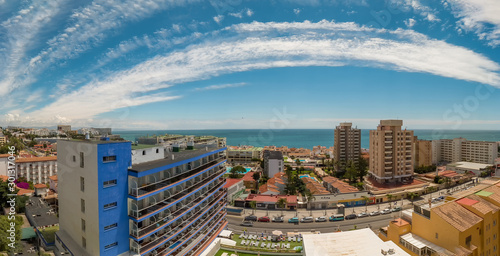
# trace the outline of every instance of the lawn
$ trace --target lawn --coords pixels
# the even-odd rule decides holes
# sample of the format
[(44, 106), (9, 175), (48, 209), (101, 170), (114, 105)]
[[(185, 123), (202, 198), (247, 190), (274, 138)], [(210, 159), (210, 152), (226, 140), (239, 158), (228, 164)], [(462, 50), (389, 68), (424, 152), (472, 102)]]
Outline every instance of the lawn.
[(254, 256), (258, 255), (263, 256), (270, 256), (272, 255), (263, 254), (260, 252), (255, 252), (254, 254), (248, 253), (244, 253), (240, 252), (234, 253), (236, 252), (229, 250), (221, 249), (214, 255), (216, 256), (220, 256), (224, 253), (228, 253), (228, 256), (231, 256), (231, 254), (235, 254), (239, 256)]
[(49, 243), (53, 243), (55, 240), (55, 231), (56, 233), (59, 229), (59, 226), (52, 226), (54, 227), (50, 227), (43, 229), (45, 230), (39, 229), (39, 230), (43, 236), (46, 242)]
[[(239, 238), (239, 234), (234, 234), (232, 240), (236, 241), (236, 245), (239, 247), (241, 247), (257, 249), (257, 248), (263, 251), (267, 251), (267, 249), (261, 248), (262, 247), (248, 246), (242, 246), (240, 243), (242, 239)], [(302, 243), (303, 242), (292, 242), (294, 241), (289, 242), (286, 240), (285, 242), (281, 242), (279, 243), (281, 247), (281, 243), (286, 243), (284, 244), (290, 243), (290, 249), (288, 250), (293, 250), (294, 247), (299, 246), (303, 246)], [(269, 250), (274, 252), (277, 250), (275, 249), (271, 250)], [(264, 242), (267, 243), (267, 241)], [(254, 241), (256, 240), (251, 240)]]

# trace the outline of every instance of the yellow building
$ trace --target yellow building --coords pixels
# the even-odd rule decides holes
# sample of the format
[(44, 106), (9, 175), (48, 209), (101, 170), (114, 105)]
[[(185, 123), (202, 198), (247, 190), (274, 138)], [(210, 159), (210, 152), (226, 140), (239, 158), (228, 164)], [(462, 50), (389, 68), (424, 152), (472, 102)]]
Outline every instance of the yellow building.
[(2, 145), (6, 143), (7, 141), (6, 135), (5, 137), (1, 132), (0, 134), (0, 145)]
[(386, 228), (381, 229), (379, 237), (385, 241), (391, 240), (411, 255), (456, 255), (489, 256), (499, 256), (500, 239), (498, 237), (500, 233), (500, 194), (500, 183), (496, 183), (478, 192), (471, 189), (471, 193), (449, 202), (442, 202), (435, 204), (416, 205), (410, 218), (406, 220), (399, 219), (391, 222)]

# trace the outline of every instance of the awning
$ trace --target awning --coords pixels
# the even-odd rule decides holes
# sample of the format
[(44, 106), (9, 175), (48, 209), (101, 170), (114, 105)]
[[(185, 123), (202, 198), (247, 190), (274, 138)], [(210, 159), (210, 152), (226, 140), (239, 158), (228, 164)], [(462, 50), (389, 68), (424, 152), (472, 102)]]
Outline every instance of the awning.
[(21, 240), (25, 240), (29, 239), (37, 237), (36, 236), (36, 234), (34, 230), (34, 227), (26, 227), (28, 228), (23, 228), (21, 231)]
[(219, 234), (219, 238), (220, 237), (230, 238), (233, 232), (229, 230), (224, 230)]
[(437, 245), (427, 240), (412, 233), (408, 233), (400, 237), (402, 239), (408, 243), (409, 243), (419, 249), (421, 249), (427, 247), (433, 250), (439, 254), (440, 255), (454, 255), (454, 254), (444, 248)]

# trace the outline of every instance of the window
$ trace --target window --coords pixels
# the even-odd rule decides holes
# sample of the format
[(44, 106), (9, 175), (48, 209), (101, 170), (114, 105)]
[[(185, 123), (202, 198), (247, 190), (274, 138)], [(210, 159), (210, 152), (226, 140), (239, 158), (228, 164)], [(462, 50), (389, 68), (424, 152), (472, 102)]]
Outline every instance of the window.
[(86, 241), (85, 237), (82, 237), (82, 247), (85, 248), (86, 248)]
[(103, 186), (106, 187), (108, 187), (113, 186), (117, 184), (117, 180), (115, 179), (113, 180), (111, 180), (103, 182)]
[(113, 228), (117, 227), (117, 223), (115, 223), (104, 227), (104, 229), (105, 231)]
[(83, 199), (81, 199), (81, 209), (82, 213), (85, 213), (85, 200)]
[(142, 155), (146, 155), (146, 151), (144, 149), (142, 152)]
[(116, 156), (104, 156), (103, 158), (103, 162), (112, 162), (116, 161)]
[(83, 232), (85, 232), (86, 228), (86, 223), (84, 219), (81, 219), (81, 227)]
[(107, 245), (103, 248), (106, 250), (109, 249), (113, 247), (117, 246), (118, 242), (114, 242), (114, 243)]
[(106, 204), (104, 205), (104, 209), (107, 209), (112, 208), (117, 206), (117, 202), (113, 202), (113, 203)]
[(438, 239), (438, 233), (435, 233), (435, 238)]
[(83, 168), (84, 166), (84, 153), (82, 152), (80, 152), (80, 167)]
[(493, 226), (496, 226), (496, 220), (493, 220)]
[(465, 242), (467, 247), (470, 247), (471, 240), (471, 236), (470, 236), (466, 237), (466, 238)]
[(76, 156), (74, 155), (72, 156), (73, 162), (76, 162)]
[(84, 192), (85, 188), (85, 186), (84, 177), (80, 177), (80, 187), (82, 192)]
[(159, 153), (159, 149), (156, 149), (156, 153)]

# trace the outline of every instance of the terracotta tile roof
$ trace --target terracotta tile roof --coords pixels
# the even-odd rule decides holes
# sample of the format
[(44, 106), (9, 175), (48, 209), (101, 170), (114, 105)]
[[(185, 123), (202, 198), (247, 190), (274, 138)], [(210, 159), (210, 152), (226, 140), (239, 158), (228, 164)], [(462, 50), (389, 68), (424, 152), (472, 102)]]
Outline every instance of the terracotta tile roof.
[[(222, 187), (225, 188), (229, 188), (235, 184), (242, 180), (242, 179), (226, 178), (226, 184)], [(56, 180), (54, 181), (57, 181), (57, 177), (56, 175)], [(54, 176), (50, 176), (49, 178), (53, 177)]]
[(432, 213), (433, 213), (439, 216), (453, 227), (462, 232), (470, 228), (478, 223), (482, 221), (482, 218), (474, 214), (466, 209), (455, 202), (450, 202), (440, 206), (432, 209)]
[(10, 155), (11, 154), (0, 154), (0, 158), (8, 158)]
[(496, 211), (500, 210), (500, 207), (499, 207), (484, 199), (479, 196), (475, 195), (471, 195), (466, 198), (468, 198), (474, 200), (476, 200), (478, 203), (473, 204), (472, 207), (483, 214), (486, 214), (490, 212), (498, 212)]
[(343, 181), (340, 180), (334, 177), (328, 176), (327, 176), (323, 178), (323, 181), (327, 182), (329, 184), (333, 187), (337, 189), (340, 193), (349, 193), (356, 192), (360, 191), (356, 188)]
[(272, 202), (276, 203), (280, 198), (284, 198), (287, 200), (288, 204), (296, 204), (297, 202), (297, 196), (293, 196), (289, 195), (285, 196), (286, 195), (264, 195), (250, 194), (246, 199), (246, 201), (268, 202)]
[(489, 198), (499, 203), (500, 203), (500, 188), (497, 186), (491, 186), (483, 190), (484, 191), (489, 192), (494, 194), (489, 195), (488, 198)]
[(57, 156), (50, 156), (46, 157), (36, 157), (24, 158), (20, 158), (16, 159), (16, 163), (36, 162), (49, 161), (57, 161)]
[(46, 188), (48, 187), (44, 184), (35, 184), (34, 187), (37, 188)]
[(54, 176), (49, 176), (49, 180), (50, 179), (56, 182), (58, 181), (58, 179), (57, 175), (52, 175)]
[(473, 205), (479, 202), (480, 201), (469, 199), (471, 198), (462, 198), (462, 199), (455, 201), (458, 203), (462, 205), (472, 206)]
[(17, 194), (17, 195), (21, 196), (22, 195), (29, 194), (33, 194), (34, 192), (34, 190), (25, 189), (21, 188), (18, 188), (19, 190)]
[(5, 181), (7, 181), (9, 177), (4, 175), (0, 175), (0, 180)]
[(390, 222), (393, 224), (400, 227), (402, 226), (409, 225), (409, 222), (406, 221), (400, 218), (396, 219)]
[(254, 172), (247, 172), (242, 178), (242, 180), (247, 181), (255, 181), (253, 177)]

